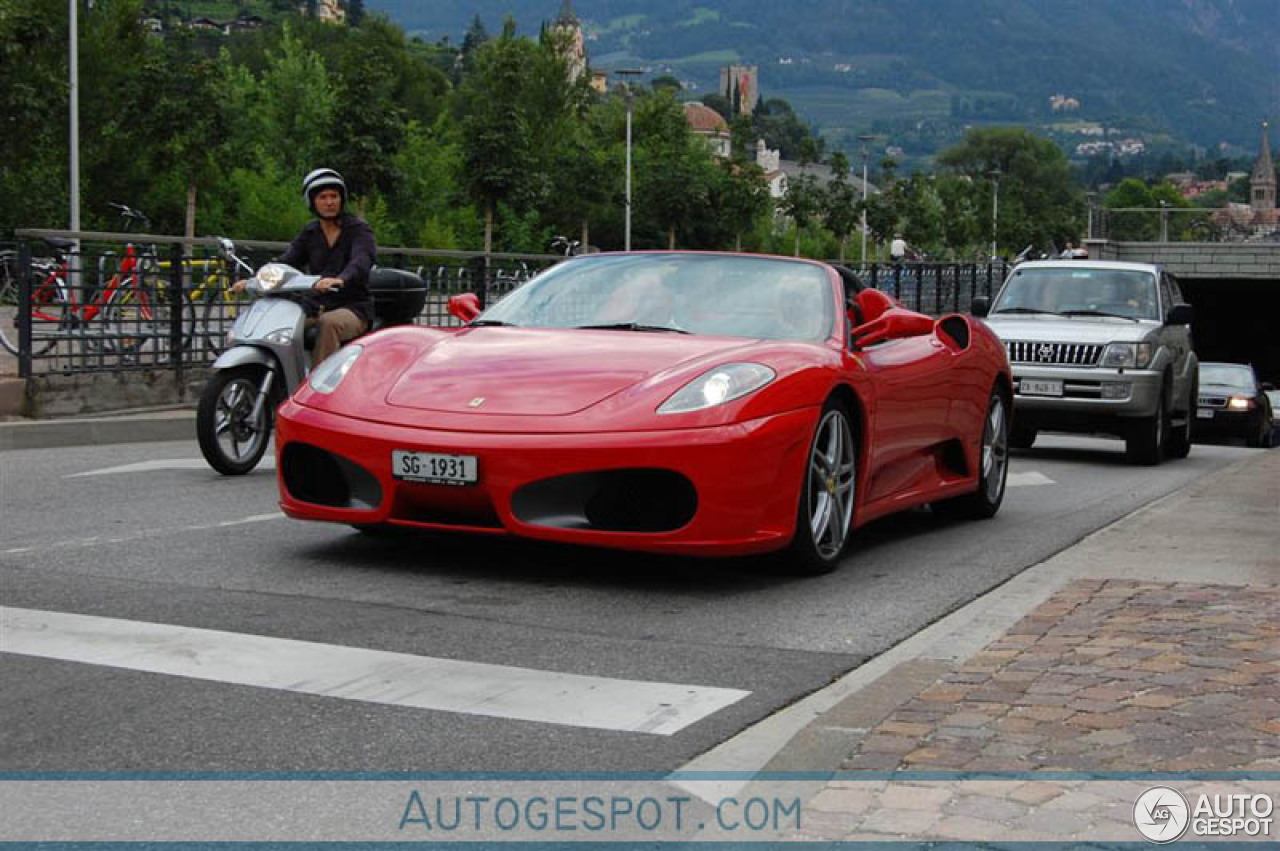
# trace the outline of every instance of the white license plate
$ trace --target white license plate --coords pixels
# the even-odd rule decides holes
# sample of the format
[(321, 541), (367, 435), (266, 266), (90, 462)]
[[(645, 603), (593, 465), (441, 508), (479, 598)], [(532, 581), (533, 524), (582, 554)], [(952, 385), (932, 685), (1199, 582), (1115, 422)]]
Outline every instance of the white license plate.
[(1214, 410), (1207, 408), (1197, 408), (1197, 417), (1201, 419), (1212, 419), (1214, 416)]
[(478, 482), (478, 460), (476, 456), (443, 454), (397, 450), (392, 451), (392, 473), (394, 478), (414, 482), (459, 485), (474, 484)]
[(1055, 396), (1063, 396), (1063, 382), (1059, 380), (1049, 380), (1021, 379), (1019, 387), (1019, 392), (1024, 395)]

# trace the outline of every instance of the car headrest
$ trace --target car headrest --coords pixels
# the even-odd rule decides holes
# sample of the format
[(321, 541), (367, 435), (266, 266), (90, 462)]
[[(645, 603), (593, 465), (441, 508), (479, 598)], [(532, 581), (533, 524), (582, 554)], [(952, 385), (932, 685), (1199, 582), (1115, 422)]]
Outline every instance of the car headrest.
[(888, 310), (896, 306), (892, 298), (880, 291), (868, 288), (861, 291), (857, 294), (855, 300), (861, 315), (860, 317), (863, 324), (876, 320)]

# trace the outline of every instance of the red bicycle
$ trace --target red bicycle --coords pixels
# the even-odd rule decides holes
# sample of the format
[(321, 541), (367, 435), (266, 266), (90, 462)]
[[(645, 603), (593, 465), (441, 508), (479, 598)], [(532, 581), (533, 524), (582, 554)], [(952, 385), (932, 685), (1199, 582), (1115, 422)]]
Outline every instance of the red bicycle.
[[(69, 261), (74, 244), (71, 240), (45, 238), (57, 253), (55, 260), (32, 260), (37, 279), (30, 290), (32, 355), (46, 354), (61, 340), (79, 339), (89, 352), (134, 353), (147, 341), (167, 334), (170, 310), (165, 298), (164, 282), (146, 269), (154, 265), (151, 253), (140, 255), (134, 244), (127, 244), (117, 271), (102, 286), (81, 291), (71, 284)], [(0, 345), (15, 355), (19, 353), (16, 314), (13, 322), (0, 323)], [(126, 230), (135, 222), (148, 223), (146, 216), (121, 204), (112, 204), (126, 222)]]

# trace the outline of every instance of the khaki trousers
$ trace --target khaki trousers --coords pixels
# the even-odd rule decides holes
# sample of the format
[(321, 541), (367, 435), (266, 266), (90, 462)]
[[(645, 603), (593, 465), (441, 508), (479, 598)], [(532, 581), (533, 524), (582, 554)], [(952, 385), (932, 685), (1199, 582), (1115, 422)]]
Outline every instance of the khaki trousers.
[(325, 311), (315, 318), (307, 320), (307, 324), (318, 327), (318, 335), (312, 351), (312, 365), (317, 365), (339, 349), (344, 343), (357, 337), (367, 330), (368, 324), (348, 308), (339, 308), (331, 311)]

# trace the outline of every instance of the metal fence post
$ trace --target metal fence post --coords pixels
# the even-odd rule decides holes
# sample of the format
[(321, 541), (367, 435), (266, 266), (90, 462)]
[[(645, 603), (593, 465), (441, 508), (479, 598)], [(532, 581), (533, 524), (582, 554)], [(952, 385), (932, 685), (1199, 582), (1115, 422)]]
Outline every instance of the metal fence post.
[(933, 315), (941, 315), (944, 296), (943, 290), (944, 284), (943, 265), (940, 263), (935, 266), (935, 289), (934, 308)]
[(32, 374), (32, 319), (31, 310), (32, 274), (30, 242), (23, 238), (18, 245), (18, 268), (17, 310), (16, 314), (19, 346), (18, 363), (18, 374), (20, 378), (30, 378)]
[(171, 247), (168, 301), (170, 319), (168, 331), (170, 363), (176, 374), (176, 381), (181, 385), (183, 370), (183, 343), (182, 339), (183, 309), (183, 288), (184, 256), (183, 245), (175, 242)]

